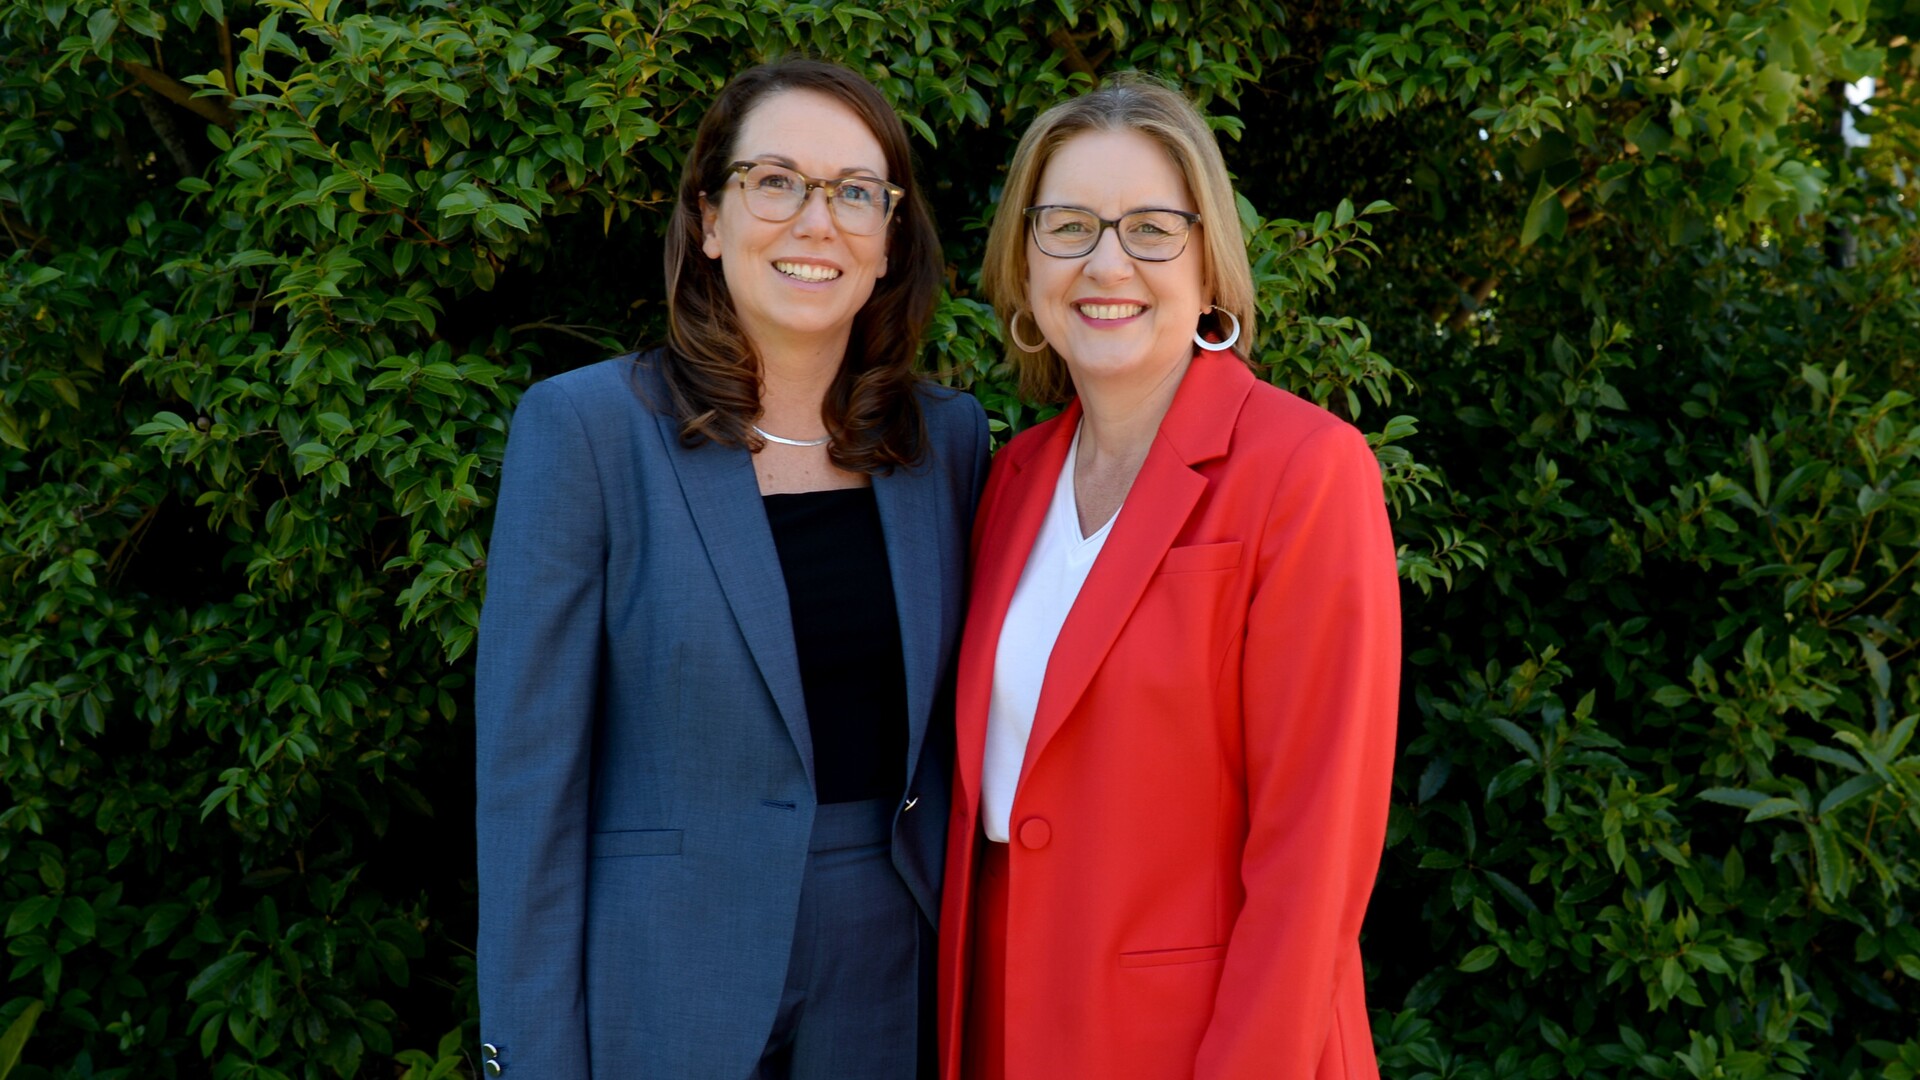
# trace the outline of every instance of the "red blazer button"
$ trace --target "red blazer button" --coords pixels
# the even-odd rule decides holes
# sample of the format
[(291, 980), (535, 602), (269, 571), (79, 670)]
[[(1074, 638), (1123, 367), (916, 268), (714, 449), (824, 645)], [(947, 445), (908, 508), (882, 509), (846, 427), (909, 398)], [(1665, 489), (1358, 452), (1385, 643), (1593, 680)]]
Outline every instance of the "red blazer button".
[(1029, 849), (1042, 849), (1049, 843), (1051, 838), (1051, 828), (1047, 821), (1038, 817), (1030, 817), (1023, 822), (1019, 829), (1019, 839), (1023, 846)]

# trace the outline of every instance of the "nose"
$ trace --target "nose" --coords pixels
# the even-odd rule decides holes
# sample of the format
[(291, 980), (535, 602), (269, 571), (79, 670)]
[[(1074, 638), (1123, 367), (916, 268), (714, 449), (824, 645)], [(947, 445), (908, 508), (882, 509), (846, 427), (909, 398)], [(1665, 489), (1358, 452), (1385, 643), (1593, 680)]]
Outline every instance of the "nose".
[(1134, 269), (1132, 257), (1127, 254), (1121, 244), (1117, 228), (1107, 228), (1102, 230), (1094, 249), (1084, 258), (1083, 271), (1090, 279), (1105, 283), (1124, 280), (1132, 276)]
[(827, 237), (832, 235), (837, 223), (833, 218), (826, 191), (823, 187), (810, 187), (806, 193), (800, 212), (793, 218), (796, 235)]

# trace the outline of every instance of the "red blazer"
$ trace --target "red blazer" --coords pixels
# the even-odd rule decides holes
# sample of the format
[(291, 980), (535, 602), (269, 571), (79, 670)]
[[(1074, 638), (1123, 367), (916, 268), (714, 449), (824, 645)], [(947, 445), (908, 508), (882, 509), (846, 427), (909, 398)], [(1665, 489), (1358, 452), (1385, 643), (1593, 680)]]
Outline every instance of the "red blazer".
[[(1343, 1080), (1378, 1077), (1365, 1007), (1358, 935), (1384, 843), (1401, 650), (1396, 565), (1376, 461), (1360, 432), (1314, 405), (1256, 380), (1236, 358), (1201, 355), (1195, 358), (1051, 654), (1011, 815), (1007, 1048), (1009, 1080)], [(985, 731), (997, 638), (1081, 413), (1078, 405), (1016, 438), (996, 457), (975, 525), (973, 585), (957, 680), (957, 766), (943, 899), (939, 983), (942, 1078), (957, 1080), (964, 1019)]]

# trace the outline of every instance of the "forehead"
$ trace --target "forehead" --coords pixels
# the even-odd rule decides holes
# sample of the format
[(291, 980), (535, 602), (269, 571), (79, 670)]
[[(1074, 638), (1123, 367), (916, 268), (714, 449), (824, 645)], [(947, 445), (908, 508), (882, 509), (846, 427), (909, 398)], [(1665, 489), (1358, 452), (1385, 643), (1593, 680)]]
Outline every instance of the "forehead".
[(858, 113), (840, 99), (813, 90), (791, 89), (772, 92), (756, 101), (739, 125), (732, 150), (734, 159), (783, 159), (807, 175), (830, 177), (850, 172), (875, 175), (887, 180), (885, 156), (879, 141)]
[(1153, 207), (1194, 211), (1196, 207), (1181, 172), (1163, 146), (1151, 137), (1131, 129), (1079, 132), (1057, 147), (1043, 166), (1033, 201), (1037, 204), (1063, 204), (1083, 206), (1110, 218), (1132, 210)]

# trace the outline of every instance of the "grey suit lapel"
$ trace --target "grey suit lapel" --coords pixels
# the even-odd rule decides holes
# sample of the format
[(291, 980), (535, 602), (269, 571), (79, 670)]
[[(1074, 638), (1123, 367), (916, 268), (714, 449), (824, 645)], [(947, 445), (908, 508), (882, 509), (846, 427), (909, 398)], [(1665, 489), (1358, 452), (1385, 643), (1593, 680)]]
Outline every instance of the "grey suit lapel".
[(795, 744), (810, 783), (814, 782), (814, 764), (786, 585), (749, 454), (743, 449), (722, 447), (710, 442), (689, 450), (680, 445), (676, 420), (656, 411), (656, 421), (703, 544), (736, 621)]
[(941, 541), (946, 532), (941, 501), (937, 496), (937, 473), (930, 466), (911, 470), (901, 469), (874, 478), (875, 494), (882, 525), (900, 626), (908, 695), (909, 739), (907, 767), (910, 782), (925, 739), (938, 670), (937, 660), (943, 616)]

